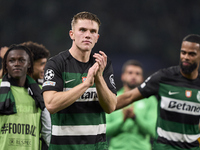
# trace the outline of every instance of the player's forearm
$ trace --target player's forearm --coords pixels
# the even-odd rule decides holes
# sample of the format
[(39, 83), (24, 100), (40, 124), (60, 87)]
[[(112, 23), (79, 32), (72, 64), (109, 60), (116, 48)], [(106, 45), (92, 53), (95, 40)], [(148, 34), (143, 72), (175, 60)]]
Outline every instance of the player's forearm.
[(90, 86), (88, 84), (82, 83), (73, 88), (68, 91), (63, 92), (51, 91), (45, 91), (43, 94), (46, 107), (51, 114), (55, 113), (68, 107), (76, 101)]
[(116, 108), (117, 101), (116, 96), (115, 94), (110, 91), (111, 92), (98, 92), (98, 94), (99, 102), (102, 107), (107, 114), (108, 112), (108, 114), (113, 112)]
[(143, 98), (141, 94), (138, 89), (139, 88), (136, 88), (132, 90), (124, 93), (124, 94), (117, 96), (117, 103), (116, 110), (120, 109), (134, 102), (135, 101), (140, 99)]
[(131, 102), (130, 93), (126, 93), (128, 92), (125, 93), (119, 96), (117, 96), (117, 101), (116, 110), (120, 109), (130, 104)]
[(101, 106), (104, 110), (106, 113), (110, 113), (114, 111), (116, 107), (117, 101), (116, 96), (107, 86), (107, 85), (104, 80), (103, 77), (99, 77), (98, 79), (95, 79), (95, 83), (97, 91), (99, 102)]

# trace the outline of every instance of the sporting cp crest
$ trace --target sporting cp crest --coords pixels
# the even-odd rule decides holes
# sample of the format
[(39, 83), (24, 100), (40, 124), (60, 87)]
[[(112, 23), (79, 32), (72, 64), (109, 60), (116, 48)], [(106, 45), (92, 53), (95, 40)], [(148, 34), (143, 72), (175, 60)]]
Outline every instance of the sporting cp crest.
[(188, 90), (186, 90), (185, 93), (186, 97), (190, 98), (192, 95), (192, 91)]
[(84, 82), (87, 78), (88, 77), (82, 77), (82, 82)]

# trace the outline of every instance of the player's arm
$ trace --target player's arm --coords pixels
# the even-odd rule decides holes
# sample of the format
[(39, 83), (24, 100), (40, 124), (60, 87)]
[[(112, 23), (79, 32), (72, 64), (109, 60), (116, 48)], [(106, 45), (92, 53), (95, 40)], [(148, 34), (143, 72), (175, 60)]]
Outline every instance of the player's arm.
[(95, 83), (98, 95), (99, 102), (101, 106), (104, 110), (106, 113), (110, 113), (114, 111), (116, 107), (117, 99), (116, 100), (116, 95), (111, 91), (110, 90), (107, 86), (107, 85), (104, 80), (103, 76), (99, 76), (101, 77), (95, 78)]
[(99, 68), (95, 77), (95, 83), (97, 91), (99, 102), (101, 106), (104, 110), (106, 113), (110, 113), (114, 111), (116, 107), (117, 101), (116, 96), (108, 87), (103, 77), (103, 72), (107, 64), (107, 57), (105, 53), (101, 51), (100, 50), (99, 54), (95, 53), (94, 55), (95, 61), (99, 64)]
[(96, 73), (97, 68), (98, 70), (98, 65), (96, 64), (94, 64), (89, 70), (88, 72), (87, 79), (82, 83), (76, 86), (68, 91), (61, 92), (53, 91), (44, 91), (43, 94), (44, 100), (46, 107), (51, 114), (52, 114), (64, 109), (74, 103), (80, 96), (84, 94), (84, 93), (88, 88), (94, 84), (94, 76)]
[(117, 96), (117, 103), (116, 110), (119, 109), (120, 109), (132, 103), (137, 100), (142, 99), (143, 97), (138, 89), (139, 88), (135, 88), (131, 90), (126, 92), (123, 94), (119, 96)]
[(117, 97), (117, 108), (115, 109), (119, 109), (124, 107), (132, 103), (145, 97), (148, 97), (152, 95), (156, 95), (159, 93), (157, 93), (159, 89), (159, 85), (160, 79), (164, 73), (163, 74), (162, 70), (157, 72), (156, 72), (150, 76), (139, 86)]

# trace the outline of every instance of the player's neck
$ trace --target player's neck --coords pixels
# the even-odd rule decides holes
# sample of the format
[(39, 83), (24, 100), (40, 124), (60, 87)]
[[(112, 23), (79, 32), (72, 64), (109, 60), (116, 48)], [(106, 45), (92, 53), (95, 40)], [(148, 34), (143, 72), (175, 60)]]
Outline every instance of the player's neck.
[(128, 86), (124, 85), (124, 92), (130, 91), (131, 90)]
[(88, 62), (89, 60), (91, 51), (85, 51), (75, 48), (71, 48), (69, 51), (72, 56), (77, 60), (81, 62)]
[(20, 78), (15, 78), (11, 77), (8, 73), (9, 82), (10, 81), (12, 85), (22, 87), (25, 85), (26, 77), (27, 76), (23, 76)]
[(181, 71), (183, 70), (180, 70), (181, 74), (186, 78), (193, 80), (197, 78), (198, 76), (198, 69), (196, 69), (190, 74), (185, 74)]

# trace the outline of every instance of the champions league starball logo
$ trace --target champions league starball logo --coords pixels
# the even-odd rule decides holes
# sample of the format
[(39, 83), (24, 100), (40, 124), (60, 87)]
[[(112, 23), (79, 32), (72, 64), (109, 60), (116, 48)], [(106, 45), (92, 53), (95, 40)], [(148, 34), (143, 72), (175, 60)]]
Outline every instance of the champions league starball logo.
[(54, 71), (52, 69), (48, 69), (45, 74), (45, 80), (49, 80), (53, 79), (54, 75)]

